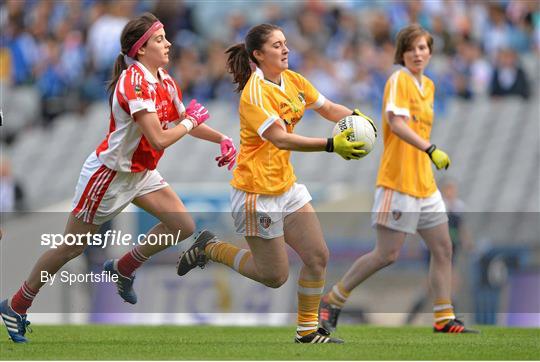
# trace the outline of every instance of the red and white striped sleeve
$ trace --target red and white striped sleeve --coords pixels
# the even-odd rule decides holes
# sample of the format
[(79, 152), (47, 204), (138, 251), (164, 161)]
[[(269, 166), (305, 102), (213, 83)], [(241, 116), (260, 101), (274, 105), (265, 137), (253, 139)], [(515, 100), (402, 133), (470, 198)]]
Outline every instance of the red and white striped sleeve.
[(144, 77), (143, 73), (137, 71), (134, 67), (130, 67), (124, 74), (123, 79), (121, 79), (119, 86), (119, 94), (127, 103), (129, 110), (129, 114), (133, 116), (137, 111), (146, 110), (149, 112), (156, 112), (155, 99), (155, 92), (148, 82)]

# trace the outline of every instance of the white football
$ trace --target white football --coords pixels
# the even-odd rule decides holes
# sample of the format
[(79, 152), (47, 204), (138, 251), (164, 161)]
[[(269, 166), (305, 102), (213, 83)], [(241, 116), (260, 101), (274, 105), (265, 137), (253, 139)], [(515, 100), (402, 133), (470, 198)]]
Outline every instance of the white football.
[(349, 141), (354, 142), (358, 141), (366, 144), (361, 148), (367, 152), (363, 157), (370, 153), (373, 148), (376, 141), (377, 135), (375, 127), (368, 120), (361, 116), (357, 115), (350, 115), (337, 122), (333, 130), (333, 136), (334, 136), (346, 130), (347, 129), (351, 128), (355, 131), (349, 136)]

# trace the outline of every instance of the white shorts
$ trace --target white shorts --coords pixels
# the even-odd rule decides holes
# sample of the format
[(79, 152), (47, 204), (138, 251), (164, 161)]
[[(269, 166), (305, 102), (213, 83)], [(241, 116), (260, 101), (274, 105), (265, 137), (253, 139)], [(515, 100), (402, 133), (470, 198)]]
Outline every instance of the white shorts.
[(413, 234), (418, 230), (430, 228), (439, 225), (448, 221), (445, 205), (440, 192), (438, 190), (430, 196), (426, 198), (418, 198), (390, 189), (382, 187), (377, 187), (375, 194), (375, 199), (372, 211), (372, 226), (381, 225), (394, 230), (401, 231), (406, 233)]
[(282, 195), (275, 196), (247, 193), (241, 190), (233, 188), (231, 194), (232, 215), (235, 223), (236, 232), (245, 236), (257, 236), (266, 239), (276, 238), (284, 235), (284, 226), (283, 221), (286, 216), (298, 210), (312, 200), (312, 198), (304, 184), (294, 183), (292, 187)]
[(168, 186), (157, 170), (148, 170), (136, 173), (115, 171), (108, 168), (98, 159), (94, 151), (87, 159), (83, 165), (76, 189), (72, 204), (72, 214), (83, 222), (100, 225), (112, 219), (137, 197), (160, 189)]

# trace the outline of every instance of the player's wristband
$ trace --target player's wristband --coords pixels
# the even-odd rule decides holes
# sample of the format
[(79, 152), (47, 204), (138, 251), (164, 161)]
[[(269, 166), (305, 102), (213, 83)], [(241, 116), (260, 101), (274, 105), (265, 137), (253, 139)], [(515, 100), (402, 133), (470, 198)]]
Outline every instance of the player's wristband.
[(325, 149), (326, 152), (334, 152), (334, 142), (333, 138), (328, 138), (327, 141)]
[(425, 151), (430, 157), (431, 155), (436, 148), (437, 148), (435, 144), (431, 144)]
[(191, 120), (187, 118), (183, 120), (179, 123), (182, 125), (187, 129), (187, 133), (189, 133), (194, 127), (194, 122)]

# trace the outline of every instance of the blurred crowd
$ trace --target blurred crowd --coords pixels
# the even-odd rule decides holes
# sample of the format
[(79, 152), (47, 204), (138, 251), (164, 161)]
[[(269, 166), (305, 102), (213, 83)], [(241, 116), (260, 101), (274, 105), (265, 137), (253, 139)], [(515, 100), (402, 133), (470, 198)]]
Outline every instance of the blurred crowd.
[(32, 85), (38, 90), (41, 103), (41, 124), (48, 125), (60, 114), (67, 111), (83, 112), (90, 103), (106, 99), (106, 85), (115, 58), (120, 50), (119, 41), (121, 31), (129, 19), (144, 11), (151, 11), (164, 23), (167, 36), (174, 46), (168, 70), (177, 79), (187, 99), (235, 101), (237, 96), (225, 66), (225, 48), (242, 40), (250, 26), (263, 22), (275, 23), (283, 28), (290, 48), (290, 68), (304, 74), (327, 98), (350, 105), (368, 104), (379, 110), (385, 82), (393, 68), (393, 40), (399, 29), (411, 22), (418, 22), (432, 33), (435, 39), (434, 56), (428, 74), (437, 83), (436, 111), (444, 112), (445, 101), (454, 96), (469, 100), (482, 96), (516, 95), (528, 99), (534, 86), (521, 63), (522, 56), (540, 56), (540, 2), (534, 0), (482, 1), (469, 0), (363, 1), (242, 2), (150, 0), (7, 0), (1, 2), (0, 82), (10, 87)]

